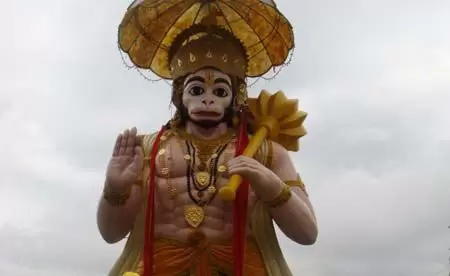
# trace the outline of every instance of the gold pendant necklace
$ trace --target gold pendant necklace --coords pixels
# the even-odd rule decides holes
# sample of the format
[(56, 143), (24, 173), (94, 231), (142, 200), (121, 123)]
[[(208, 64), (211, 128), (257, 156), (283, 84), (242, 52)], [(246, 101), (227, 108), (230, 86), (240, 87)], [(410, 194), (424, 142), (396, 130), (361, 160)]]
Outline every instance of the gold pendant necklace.
[[(211, 169), (214, 167), (209, 168), (214, 160), (220, 156), (217, 152), (220, 148), (225, 146), (234, 138), (234, 134), (231, 130), (218, 139), (208, 140), (197, 139), (193, 136), (189, 135), (183, 131), (179, 131), (178, 133), (182, 139), (184, 139), (188, 148), (188, 154), (184, 156), (190, 168), (190, 173), (188, 173), (187, 178), (188, 191), (191, 198), (195, 204), (188, 205), (184, 207), (184, 215), (186, 223), (195, 228), (199, 227), (203, 222), (205, 218), (205, 212), (203, 208), (206, 205), (213, 199), (216, 192), (216, 188), (213, 183), (215, 183), (215, 176), (210, 173), (217, 173)], [(200, 199), (195, 198), (191, 190), (189, 182), (196, 185)], [(195, 167), (195, 153), (190, 150), (190, 146), (195, 151), (200, 163), (198, 167)], [(203, 196), (205, 190), (210, 195), (209, 199), (201, 199)], [(192, 175), (192, 181), (196, 183), (190, 182), (190, 178)], [(199, 171), (192, 171), (196, 169)]]
[(209, 184), (210, 177), (210, 173), (206, 171), (203, 171), (199, 172), (195, 172), (195, 179), (197, 184), (202, 188), (203, 188)]
[(230, 130), (218, 138), (205, 140), (186, 133), (184, 130), (178, 130), (178, 135), (183, 139), (192, 142), (196, 149), (201, 164), (206, 164), (208, 159), (212, 158), (216, 158), (213, 156), (217, 149), (222, 146), (229, 143), (235, 136), (234, 130)]
[(200, 206), (194, 205), (187, 205), (189, 206), (185, 206), (184, 213), (185, 219), (188, 224), (194, 228), (197, 228), (203, 221), (205, 217), (204, 209)]

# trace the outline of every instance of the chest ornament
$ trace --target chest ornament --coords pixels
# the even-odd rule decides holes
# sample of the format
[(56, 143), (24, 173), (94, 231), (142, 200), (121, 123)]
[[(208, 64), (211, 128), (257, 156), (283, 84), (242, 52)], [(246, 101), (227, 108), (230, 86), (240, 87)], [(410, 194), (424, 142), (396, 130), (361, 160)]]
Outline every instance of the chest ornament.
[(191, 227), (196, 228), (201, 225), (205, 217), (203, 206), (210, 204), (215, 197), (217, 193), (216, 183), (218, 176), (222, 173), (226, 172), (226, 165), (219, 165), (219, 161), (229, 144), (234, 143), (236, 139), (233, 131), (230, 131), (218, 138), (211, 140), (202, 140), (187, 134), (184, 132), (179, 132), (180, 136), (180, 145), (186, 153), (184, 159), (187, 163), (186, 183), (189, 196), (193, 203), (186, 206), (184, 212), (184, 216), (186, 221)]

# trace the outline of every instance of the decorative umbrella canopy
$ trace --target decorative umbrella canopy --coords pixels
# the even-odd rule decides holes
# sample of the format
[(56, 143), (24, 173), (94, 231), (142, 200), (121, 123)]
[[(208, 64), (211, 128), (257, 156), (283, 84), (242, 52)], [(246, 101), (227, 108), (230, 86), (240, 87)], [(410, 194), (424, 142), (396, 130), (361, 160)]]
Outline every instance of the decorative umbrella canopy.
[(294, 38), (292, 28), (289, 22), (280, 12), (273, 1), (269, 0), (136, 0), (128, 9), (119, 27), (119, 45), (121, 50), (127, 54), (136, 67), (143, 69), (148, 69), (163, 79), (173, 79), (170, 68), (169, 51), (171, 46), (177, 35), (194, 25), (214, 25), (229, 31), (241, 41), (246, 50), (248, 58), (247, 77), (260, 77), (273, 68), (284, 64), (294, 46)]

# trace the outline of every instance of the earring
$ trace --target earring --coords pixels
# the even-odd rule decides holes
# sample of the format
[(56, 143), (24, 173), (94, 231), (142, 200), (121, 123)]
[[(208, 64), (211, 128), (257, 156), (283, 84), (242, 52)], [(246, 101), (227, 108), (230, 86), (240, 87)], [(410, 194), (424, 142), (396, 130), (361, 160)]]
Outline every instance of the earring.
[(244, 105), (246, 101), (248, 96), (247, 87), (245, 83), (242, 83), (239, 87), (239, 91), (237, 97), (236, 96), (237, 104), (240, 105)]

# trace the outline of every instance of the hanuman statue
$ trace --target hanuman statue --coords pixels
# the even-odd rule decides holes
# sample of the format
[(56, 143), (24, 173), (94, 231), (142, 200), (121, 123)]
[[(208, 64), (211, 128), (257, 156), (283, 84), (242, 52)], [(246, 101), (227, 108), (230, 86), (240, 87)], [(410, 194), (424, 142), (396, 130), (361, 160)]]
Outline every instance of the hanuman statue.
[[(308, 245), (315, 243), (318, 231), (315, 216), (304, 185), (285, 147), (267, 137), (252, 158), (242, 155), (243, 148), (254, 133), (251, 113), (247, 107), (247, 87), (246, 83), (248, 62), (247, 48), (231, 32), (215, 26), (196, 24), (177, 34), (168, 52), (168, 65), (172, 79), (172, 103), (176, 109), (175, 115), (158, 131), (148, 135), (138, 134), (136, 128), (128, 129), (118, 135), (107, 170), (103, 193), (99, 203), (97, 219), (101, 235), (106, 242), (115, 243), (127, 238), (124, 250), (110, 272), (109, 276), (137, 275), (144, 276), (209, 276), (218, 275), (288, 276), (292, 274), (287, 265), (277, 240), (273, 224), (274, 221), (284, 234), (297, 244)], [(226, 185), (231, 175), (239, 175), (249, 184), (244, 192), (239, 191), (235, 202), (226, 201), (217, 195), (219, 190)]]

